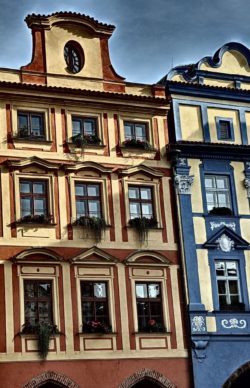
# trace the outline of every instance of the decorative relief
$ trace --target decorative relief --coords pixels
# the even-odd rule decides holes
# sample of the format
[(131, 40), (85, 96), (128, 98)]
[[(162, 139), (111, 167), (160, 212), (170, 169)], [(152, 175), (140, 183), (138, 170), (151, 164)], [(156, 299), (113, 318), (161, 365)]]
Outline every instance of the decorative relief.
[(191, 194), (191, 187), (193, 183), (194, 179), (194, 176), (182, 175), (175, 175), (174, 182), (176, 187), (179, 194)]
[(229, 238), (226, 234), (222, 234), (220, 238), (216, 240), (216, 242), (218, 245), (218, 249), (220, 249), (224, 252), (229, 252), (234, 249), (234, 241)]
[(185, 158), (179, 158), (178, 161), (178, 166), (187, 166), (188, 164), (187, 163), (187, 159)]
[(212, 231), (215, 229), (222, 227), (220, 226), (225, 226), (232, 229), (234, 232), (236, 229), (236, 224), (234, 222), (230, 222), (230, 223), (222, 221), (220, 222), (211, 221), (210, 223), (210, 227)]
[(199, 362), (203, 362), (206, 357), (206, 349), (208, 345), (208, 341), (206, 340), (200, 340), (196, 341), (192, 341), (192, 346), (195, 356), (198, 360)]
[(232, 318), (228, 320), (227, 319), (223, 319), (221, 322), (222, 327), (226, 328), (227, 329), (235, 328), (242, 329), (246, 328), (247, 324), (246, 320), (243, 319), (239, 320), (235, 318)]
[(206, 327), (205, 320), (203, 316), (194, 316), (192, 319), (191, 324), (192, 328), (192, 332), (204, 332), (206, 331)]
[(245, 178), (244, 183), (244, 185), (247, 190), (247, 197), (250, 198), (250, 179), (249, 178)]

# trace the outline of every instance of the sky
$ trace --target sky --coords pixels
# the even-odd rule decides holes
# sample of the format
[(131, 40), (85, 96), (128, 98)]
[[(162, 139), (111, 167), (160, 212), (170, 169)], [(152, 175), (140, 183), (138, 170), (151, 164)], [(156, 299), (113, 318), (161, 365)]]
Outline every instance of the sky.
[(171, 67), (184, 64), (195, 63), (204, 56), (211, 55), (224, 44), (232, 41), (236, 41), (250, 47), (250, 27), (249, 18), (250, 4), (249, 0), (59, 0), (0, 0), (0, 67), (18, 68), (29, 63), (31, 58), (31, 33), (24, 21), (25, 15), (33, 13), (48, 14), (58, 11), (68, 11), (79, 12), (93, 17), (102, 22), (115, 25), (116, 29), (109, 42), (111, 61), (117, 73), (131, 82), (154, 84), (170, 71)]

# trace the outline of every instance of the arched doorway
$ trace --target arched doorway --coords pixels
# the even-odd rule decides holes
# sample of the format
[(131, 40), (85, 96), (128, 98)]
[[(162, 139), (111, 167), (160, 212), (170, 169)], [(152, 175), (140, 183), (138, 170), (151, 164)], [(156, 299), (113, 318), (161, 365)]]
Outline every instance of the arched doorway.
[(223, 388), (249, 388), (250, 386), (250, 362), (248, 362), (236, 370), (225, 383), (223, 386)]
[(25, 384), (23, 388), (80, 388), (80, 386), (68, 377), (60, 373), (52, 371), (47, 371), (33, 378), (26, 384)]
[(151, 380), (146, 378), (135, 384), (132, 388), (160, 388), (163, 386)]

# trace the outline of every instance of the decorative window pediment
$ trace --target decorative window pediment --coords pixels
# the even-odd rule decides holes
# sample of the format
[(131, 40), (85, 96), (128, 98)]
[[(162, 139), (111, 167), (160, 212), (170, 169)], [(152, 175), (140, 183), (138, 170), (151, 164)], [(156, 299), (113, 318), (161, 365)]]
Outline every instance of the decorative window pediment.
[(41, 169), (46, 170), (58, 170), (61, 164), (53, 162), (53, 163), (35, 156), (33, 156), (33, 157), (20, 160), (7, 160), (6, 162), (7, 166), (9, 166), (14, 169), (18, 170), (22, 170), (24, 168), (35, 166)]
[(136, 252), (134, 252), (131, 254), (126, 258), (125, 263), (127, 265), (144, 265), (142, 266), (149, 265), (166, 266), (170, 265), (170, 261), (164, 256), (161, 254), (157, 252), (146, 250), (140, 250)]
[(51, 261), (56, 262), (61, 261), (64, 259), (62, 257), (53, 251), (49, 249), (35, 248), (31, 248), (23, 251), (12, 257), (12, 261), (14, 262), (31, 261), (47, 261), (45, 262)]
[(68, 171), (73, 172), (77, 172), (83, 170), (94, 170), (102, 174), (109, 174), (111, 173), (113, 169), (111, 168), (106, 167), (103, 165), (99, 164), (95, 162), (86, 162), (82, 163), (75, 163), (75, 164), (71, 166), (68, 165), (64, 168)]
[(120, 171), (121, 174), (127, 176), (137, 174), (143, 174), (151, 176), (155, 178), (161, 178), (163, 175), (163, 173), (155, 169), (149, 167), (142, 164), (126, 169)]
[(93, 247), (89, 249), (84, 251), (77, 255), (71, 258), (71, 262), (74, 263), (88, 263), (95, 264), (93, 263), (100, 264), (116, 264), (117, 260), (116, 258), (115, 258), (111, 255), (100, 249), (95, 246), (93, 246)]
[(204, 248), (213, 249), (219, 249), (225, 253), (235, 249), (246, 249), (249, 247), (249, 243), (237, 234), (232, 230), (225, 226), (222, 228), (203, 244)]

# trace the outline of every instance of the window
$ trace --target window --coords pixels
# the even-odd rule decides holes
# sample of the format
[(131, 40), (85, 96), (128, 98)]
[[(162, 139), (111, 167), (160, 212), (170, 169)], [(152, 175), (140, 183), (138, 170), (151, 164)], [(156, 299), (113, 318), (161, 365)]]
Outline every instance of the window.
[(79, 72), (82, 68), (84, 64), (84, 58), (83, 51), (80, 45), (76, 42), (70, 41), (65, 45), (64, 50), (64, 58), (67, 65), (67, 70), (71, 73), (75, 74)]
[(146, 142), (148, 139), (148, 133), (147, 125), (146, 123), (132, 122), (124, 122), (125, 140), (138, 140), (142, 142)]
[(20, 204), (21, 218), (23, 219), (29, 217), (48, 217), (48, 204), (47, 185), (47, 181), (32, 180), (20, 179)]
[(239, 273), (238, 264), (236, 261), (232, 261), (220, 260), (215, 263), (217, 285), (219, 301), (219, 306), (221, 310), (244, 310), (244, 304), (242, 303), (242, 299), (240, 290)]
[(96, 118), (87, 117), (83, 117), (73, 116), (72, 119), (72, 135), (75, 136), (80, 135), (93, 136), (97, 136), (97, 122)]
[(138, 319), (138, 330), (147, 332), (154, 331), (163, 331), (164, 329), (163, 318), (162, 303), (161, 288), (160, 283), (148, 282), (136, 282), (135, 286), (136, 294), (137, 315)]
[(101, 218), (101, 189), (99, 184), (87, 183), (82, 183), (76, 182), (75, 185), (76, 210), (76, 218), (85, 217), (96, 217)]
[(230, 187), (229, 177), (221, 175), (205, 175), (205, 188), (206, 196), (207, 210), (210, 211), (216, 208), (227, 208), (232, 210)]
[(228, 119), (218, 118), (217, 116), (216, 120), (217, 136), (218, 140), (229, 140), (233, 141), (234, 140), (233, 125), (233, 121), (232, 119)]
[(38, 324), (45, 323), (53, 324), (52, 303), (52, 281), (48, 280), (24, 280), (24, 301), (25, 323), (26, 326), (34, 326)]
[(45, 137), (44, 124), (44, 115), (43, 113), (31, 112), (25, 112), (19, 111), (18, 114), (18, 134), (20, 138), (44, 139)]
[(81, 296), (82, 318), (83, 332), (107, 332), (110, 324), (109, 319), (109, 308), (108, 301), (107, 282), (99, 281), (80, 281), (81, 289)]
[(129, 186), (128, 190), (129, 198), (129, 203), (130, 219), (146, 217), (144, 218), (153, 218), (154, 214), (153, 203), (152, 187), (148, 187), (140, 186), (142, 187), (133, 186)]

